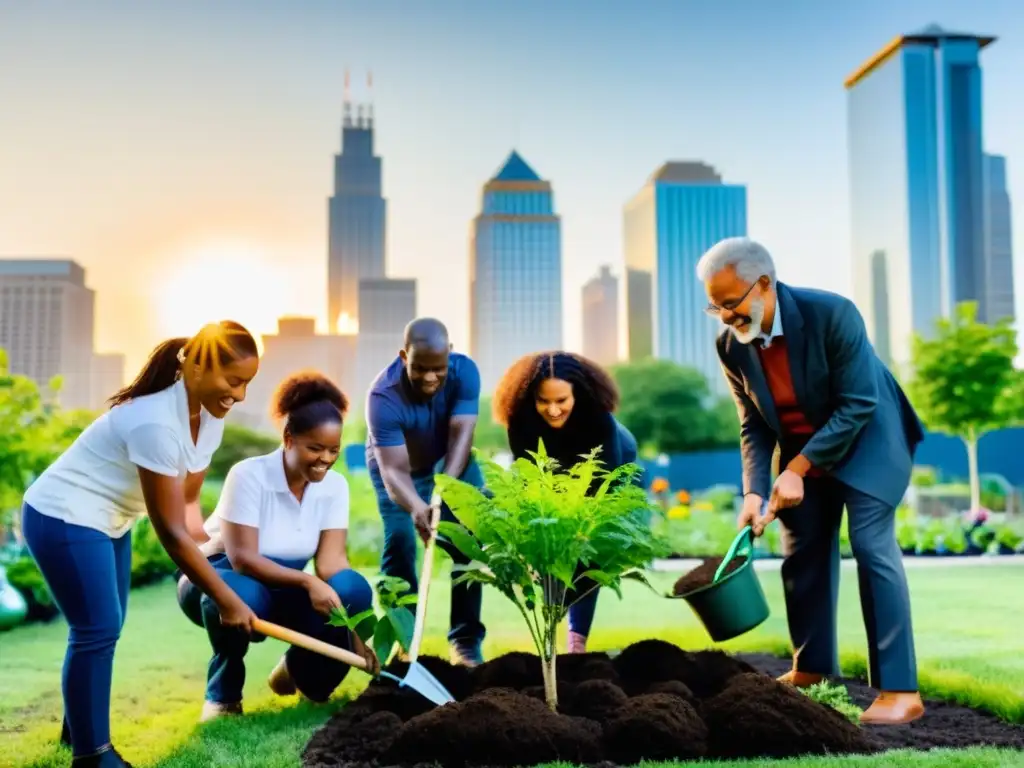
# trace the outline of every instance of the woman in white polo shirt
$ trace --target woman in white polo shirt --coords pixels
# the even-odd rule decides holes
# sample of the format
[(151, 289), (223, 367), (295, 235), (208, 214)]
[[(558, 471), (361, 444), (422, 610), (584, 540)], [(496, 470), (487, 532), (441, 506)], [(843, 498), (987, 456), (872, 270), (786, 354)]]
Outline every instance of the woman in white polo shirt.
[(131, 528), (147, 512), (160, 541), (181, 570), (209, 596), (224, 624), (250, 632), (253, 612), (211, 567), (189, 534), (186, 523), (187, 508), (198, 504), (199, 493), (211, 456), (222, 441), (223, 419), (234, 404), (244, 399), (246, 387), (258, 371), (258, 351), (254, 339), (241, 325), (227, 321), (205, 326), (195, 337), (166, 340), (154, 350), (136, 380), (110, 398), (111, 409), (92, 422), (65, 452), (30, 485), (24, 497), (21, 522), (25, 540), (70, 628), (62, 679), (65, 718), (64, 741), (72, 744), (72, 765), (81, 768), (115, 768), (128, 765), (111, 745), (109, 718), (113, 656), (126, 614), (131, 566)]
[[(210, 538), (204, 547), (214, 567), (259, 617), (361, 654), (376, 668), (377, 662), (371, 651), (346, 629), (326, 623), (331, 610), (343, 604), (351, 616), (372, 607), (373, 593), (367, 580), (348, 565), (346, 543), (349, 513), (349, 489), (344, 475), (331, 471), (341, 450), (341, 431), (348, 400), (333, 382), (317, 372), (296, 373), (281, 383), (274, 397), (273, 412), (283, 423), (283, 445), (269, 454), (243, 459), (229, 470), (217, 507), (204, 527)], [(212, 648), (202, 720), (242, 712), (242, 692), (245, 675), (244, 659), (250, 642), (265, 639), (256, 632), (251, 637), (221, 624), (214, 604), (183, 576), (177, 594), (182, 611), (195, 623), (206, 628)], [(325, 702), (347, 674), (349, 666), (296, 647), (290, 647), (272, 673), (268, 684), (279, 696), (300, 693), (312, 701)], [(311, 558), (314, 562), (314, 574), (304, 570)]]

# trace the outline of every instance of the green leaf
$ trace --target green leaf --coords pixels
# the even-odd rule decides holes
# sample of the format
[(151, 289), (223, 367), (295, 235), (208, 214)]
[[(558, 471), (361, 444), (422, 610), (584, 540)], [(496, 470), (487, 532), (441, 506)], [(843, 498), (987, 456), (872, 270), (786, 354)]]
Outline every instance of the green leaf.
[(390, 620), (382, 620), (377, 623), (375, 632), (373, 636), (373, 648), (376, 655), (382, 666), (386, 665), (390, 659), (397, 637), (393, 624)]
[(413, 614), (405, 608), (395, 608), (387, 611), (386, 614), (387, 621), (391, 624), (394, 636), (403, 649), (408, 650), (413, 638), (415, 620)]
[(409, 594), (398, 598), (395, 602), (396, 607), (412, 605), (416, 604), (418, 601), (418, 594)]
[(378, 622), (377, 616), (370, 611), (370, 615), (358, 623), (354, 631), (357, 636), (365, 643), (369, 643), (375, 633)]
[(460, 552), (472, 560), (483, 562), (487, 562), (487, 555), (476, 540), (463, 525), (446, 521), (440, 521), (437, 526), (438, 532), (456, 546)]

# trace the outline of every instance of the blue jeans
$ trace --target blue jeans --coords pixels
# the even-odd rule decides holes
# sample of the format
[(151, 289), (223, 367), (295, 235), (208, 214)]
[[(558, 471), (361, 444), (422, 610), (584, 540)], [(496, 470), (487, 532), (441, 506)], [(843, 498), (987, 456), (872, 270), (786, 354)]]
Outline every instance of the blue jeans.
[(65, 715), (70, 732), (74, 757), (93, 754), (110, 743), (110, 701), (114, 651), (126, 616), (131, 570), (131, 532), (116, 540), (99, 531), (43, 515), (26, 503), (22, 506), (22, 531), (30, 552), (36, 562), (57, 605), (69, 625), (68, 643), (62, 671), (62, 690)]
[[(595, 614), (599, 590), (591, 579), (581, 579), (576, 586), (575, 593), (588, 593), (571, 605), (568, 612), (568, 619), (569, 631), (580, 634), (585, 637), (589, 635)], [(636, 441), (632, 434), (620, 423), (618, 427), (618, 442), (623, 465), (636, 462), (638, 455), (638, 450)], [(576, 576), (588, 569), (581, 565), (576, 572)], [(634, 484), (642, 485), (639, 474), (634, 480)]]
[[(378, 507), (384, 526), (384, 546), (380, 568), (385, 575), (405, 579), (408, 583), (413, 594), (419, 589), (416, 567), (418, 536), (410, 514), (388, 497), (378, 466), (373, 462), (369, 467), (371, 481), (376, 492)], [(481, 621), (482, 585), (478, 583), (466, 583), (451, 587), (450, 626), (448, 640), (466, 653), (477, 657), (485, 634), (485, 628)], [(414, 473), (412, 477), (417, 493), (428, 504), (434, 491), (434, 469)], [(460, 479), (478, 488), (483, 488), (484, 480), (478, 464), (471, 457)], [(438, 535), (437, 544), (458, 564), (467, 564), (470, 560), (444, 537)], [(459, 522), (447, 505), (442, 503), (440, 519), (445, 521)]]
[[(233, 570), (225, 554), (211, 556), (210, 561), (224, 581), (261, 619), (278, 624), (347, 650), (352, 650), (351, 636), (347, 628), (328, 625), (326, 617), (313, 608), (307, 593), (301, 589), (271, 586)], [(206, 700), (219, 703), (241, 702), (246, 673), (244, 661), (250, 642), (262, 642), (266, 637), (257, 633), (250, 636), (240, 630), (222, 627), (217, 605), (186, 579), (179, 581), (178, 604), (193, 623), (205, 627), (213, 650), (207, 673)], [(348, 665), (292, 645), (285, 653), (288, 670), (298, 690), (310, 700), (325, 702), (342, 681), (350, 669)], [(352, 569), (344, 569), (325, 581), (337, 592), (349, 616), (372, 608), (373, 596), (371, 587), (362, 575)], [(284, 567), (302, 570), (307, 561), (293, 561), (270, 558)]]

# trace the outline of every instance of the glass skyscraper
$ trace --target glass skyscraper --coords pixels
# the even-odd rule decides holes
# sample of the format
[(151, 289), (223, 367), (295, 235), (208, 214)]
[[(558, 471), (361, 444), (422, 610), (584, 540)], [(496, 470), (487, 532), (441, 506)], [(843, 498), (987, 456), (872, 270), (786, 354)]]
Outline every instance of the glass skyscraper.
[(696, 278), (696, 265), (703, 253), (722, 238), (747, 235), (747, 198), (745, 185), (725, 184), (714, 168), (699, 162), (667, 162), (653, 174), (638, 194), (626, 205), (624, 213), (624, 240), (626, 271), (625, 312), (628, 360), (652, 357), (669, 360), (701, 371), (713, 392), (726, 392), (715, 344), (722, 324), (702, 312), (708, 303), (704, 287)]
[(950, 32), (933, 25), (919, 32), (895, 38), (847, 78), (848, 148), (854, 297), (879, 356), (896, 368), (908, 361), (912, 333), (929, 334), (937, 317), (948, 316), (957, 302), (978, 300), (980, 317), (986, 317), (984, 244), (981, 50), (995, 38)]
[(471, 354), (480, 369), (483, 391), (489, 395), (509, 364), (524, 354), (560, 348), (563, 334), (562, 307), (561, 232), (560, 217), (555, 213), (551, 183), (542, 179), (514, 150), (499, 172), (484, 185), (481, 211), (474, 220), (470, 256), (470, 284)]
[(988, 322), (993, 322), (1005, 318), (1015, 318), (1015, 301), (1010, 194), (1007, 188), (1007, 172), (1005, 156), (986, 154), (984, 160), (985, 232), (986, 305)]
[(354, 117), (351, 103), (345, 100), (341, 152), (334, 158), (334, 193), (328, 203), (328, 277), (327, 316), (329, 332), (352, 332), (359, 322), (359, 280), (366, 278), (374, 279), (385, 277), (385, 248), (386, 202), (382, 195), (382, 161), (374, 152), (374, 127), (372, 113), (369, 106), (358, 105)]

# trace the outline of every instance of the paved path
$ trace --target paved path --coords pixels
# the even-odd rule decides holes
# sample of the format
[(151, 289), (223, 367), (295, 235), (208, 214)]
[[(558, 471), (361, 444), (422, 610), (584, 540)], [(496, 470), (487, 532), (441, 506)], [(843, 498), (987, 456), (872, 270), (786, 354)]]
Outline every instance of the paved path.
[[(902, 558), (904, 565), (909, 568), (984, 566), (1024, 565), (1024, 555), (1010, 555), (988, 556), (943, 557), (922, 557), (910, 556)], [(700, 565), (702, 561), (698, 559), (675, 559), (673, 560), (656, 560), (653, 565), (653, 571), (672, 572), (686, 572)], [(781, 558), (755, 560), (755, 569), (769, 571), (778, 570), (781, 566)], [(855, 565), (854, 558), (843, 558), (842, 567), (849, 568)]]

